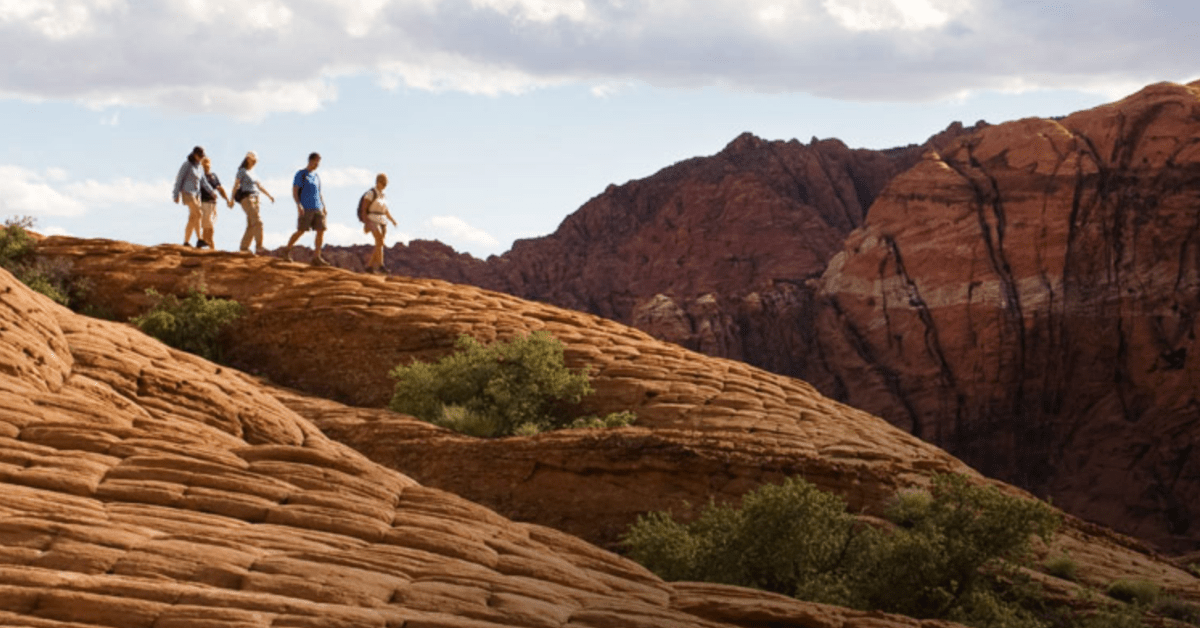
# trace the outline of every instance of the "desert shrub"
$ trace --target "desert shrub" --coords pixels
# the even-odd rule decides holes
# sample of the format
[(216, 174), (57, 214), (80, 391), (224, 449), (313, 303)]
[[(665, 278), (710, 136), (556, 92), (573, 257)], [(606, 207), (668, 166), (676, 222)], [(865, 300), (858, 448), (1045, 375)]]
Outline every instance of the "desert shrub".
[(588, 416), (579, 418), (572, 421), (567, 428), (571, 429), (600, 429), (624, 427), (631, 425), (636, 421), (636, 414), (630, 411), (622, 411), (608, 414), (602, 417), (598, 416)]
[[(1057, 530), (1059, 517), (1044, 503), (1004, 494), (995, 487), (973, 485), (964, 475), (935, 475), (927, 498), (915, 493), (901, 493), (885, 514), (897, 527), (879, 536), (871, 553), (870, 576), (860, 583), (862, 606), (924, 618), (949, 618), (968, 623), (993, 623), (979, 618), (998, 614), (993, 607), (1004, 606), (1002, 599), (994, 599), (1004, 580), (1013, 581), (1018, 579), (1015, 566), (1027, 563), (1033, 535), (1047, 538)], [(1007, 612), (1016, 612), (1016, 605), (1007, 605)]]
[(1077, 571), (1078, 567), (1074, 560), (1067, 556), (1063, 555), (1048, 559), (1043, 565), (1046, 573), (1050, 575), (1064, 580), (1077, 581), (1078, 577)]
[(36, 240), (27, 232), (35, 225), (32, 217), (7, 218), (0, 230), (0, 268), (6, 269), (27, 286), (60, 304), (78, 310), (91, 287), (90, 282), (72, 275), (70, 262), (64, 259), (39, 257), (36, 253)]
[(678, 523), (667, 513), (657, 512), (640, 517), (622, 539), (631, 557), (667, 580), (696, 580), (753, 587), (815, 601), (837, 603), (846, 601), (845, 572), (846, 556), (856, 550), (861, 531), (840, 497), (822, 491), (804, 479), (792, 478), (779, 485), (766, 485), (744, 496), (740, 508), (711, 502), (692, 523)]
[(1200, 626), (1200, 606), (1172, 596), (1160, 599), (1153, 605), (1152, 611), (1159, 615), (1173, 619), (1182, 622)]
[(1122, 579), (1110, 583), (1106, 591), (1107, 595), (1120, 601), (1140, 605), (1150, 605), (1157, 601), (1161, 594), (1161, 589), (1157, 584), (1143, 580), (1130, 580)]
[(1173, 596), (1161, 599), (1151, 608), (1154, 612), (1162, 616), (1193, 625), (1200, 626), (1200, 605), (1185, 601)]
[(886, 514), (896, 525), (888, 530), (858, 525), (841, 500), (795, 478), (780, 486), (765, 486), (744, 496), (741, 508), (711, 504), (690, 524), (681, 524), (662, 512), (640, 517), (623, 539), (631, 556), (665, 579), (699, 580), (755, 587), (810, 600), (931, 618), (945, 618), (975, 625), (1035, 626), (1041, 623), (1023, 606), (1030, 595), (1011, 595), (1013, 584), (1021, 580), (1014, 565), (1028, 561), (1031, 535), (1050, 536), (1058, 526), (1058, 518), (1046, 504), (1003, 494), (997, 488), (972, 485), (963, 475), (935, 476), (930, 492), (901, 491)]
[(172, 294), (161, 295), (151, 288), (145, 292), (155, 301), (150, 311), (129, 320), (144, 332), (175, 348), (192, 353), (213, 361), (220, 361), (222, 355), (220, 340), (222, 334), (242, 313), (242, 306), (238, 301), (208, 297), (203, 284), (192, 287), (185, 298), (181, 299)]
[[(546, 332), (535, 332), (507, 341), (485, 345), (468, 336), (460, 336), (456, 343), (456, 352), (434, 363), (415, 363), (395, 368), (390, 375), (397, 380), (390, 406), (394, 410), (474, 436), (493, 437), (517, 434), (528, 435), (551, 429), (572, 427), (572, 419), (565, 410), (568, 404), (576, 404), (592, 391), (586, 371), (573, 372), (566, 367), (562, 343)], [(609, 419), (599, 419), (601, 425)]]

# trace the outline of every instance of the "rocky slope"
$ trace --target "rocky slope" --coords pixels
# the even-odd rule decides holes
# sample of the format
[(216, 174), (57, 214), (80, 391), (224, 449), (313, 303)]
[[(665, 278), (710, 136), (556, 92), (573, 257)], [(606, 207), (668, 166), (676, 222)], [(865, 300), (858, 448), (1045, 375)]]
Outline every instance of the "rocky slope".
[(552, 236), (521, 242), (505, 255), (482, 263), (433, 242), (388, 251), (400, 272), (467, 282), (610, 317), (698, 351), (740, 360), (812, 382), (825, 394), (878, 415), (956, 454), (977, 468), (1052, 498), (1070, 511), (1179, 552), (1200, 549), (1200, 471), (1195, 337), (1200, 268), (1197, 207), (1196, 86), (1162, 84), (1119, 102), (1057, 120), (1026, 120), (988, 128), (951, 128), (925, 145), (891, 152), (850, 151), (837, 142), (783, 143), (742, 136), (717, 156), (683, 162), (643, 181), (611, 188), (570, 216)]
[[(664, 582), (632, 563), (556, 530), (510, 521), (489, 510), (385, 468), (333, 440), (273, 396), (273, 390), (243, 374), (164, 347), (129, 326), (78, 316), (33, 293), (0, 269), (0, 605), (0, 625), (31, 628), (295, 628), (684, 627), (932, 628), (949, 625), (816, 605), (732, 587)], [(145, 260), (159, 256), (155, 251), (134, 251)]]
[(820, 389), (950, 450), (981, 470), (1046, 495), (1071, 512), (1178, 551), (1200, 549), (1200, 347), (1196, 340), (1200, 293), (1200, 85), (1155, 84), (1121, 101), (1058, 120), (1029, 119), (991, 127), (927, 158), (891, 183), (873, 205), (863, 227), (851, 235), (822, 278), (815, 310), (822, 368), (805, 373)]
[[(631, 325), (688, 348), (793, 375), (801, 373), (811, 352), (811, 289), (804, 285), (805, 278), (818, 276), (851, 230), (861, 225), (868, 207), (892, 177), (913, 165), (927, 148), (939, 148), (975, 129), (956, 123), (924, 144), (884, 151), (850, 149), (838, 140), (771, 142), (744, 133), (716, 155), (683, 161), (642, 180), (612, 186), (565, 219), (555, 234), (517, 242), (509, 252), (484, 262), (435, 242), (419, 241), (389, 249), (387, 259), (395, 273), (470, 284), (597, 315)], [(330, 248), (327, 256), (338, 266), (361, 271), (368, 247)]]
[[(236, 298), (248, 306), (247, 319), (230, 335), (231, 360), (302, 392), (269, 387), (274, 398), (336, 439), (427, 485), (449, 490), (513, 518), (544, 524), (607, 546), (642, 511), (669, 509), (679, 512), (709, 499), (730, 500), (763, 483), (798, 474), (846, 498), (856, 511), (877, 512), (896, 488), (923, 482), (928, 473), (954, 471), (975, 475), (958, 460), (873, 416), (824, 398), (807, 384), (731, 361), (699, 355), (608, 320), (492, 292), (430, 280), (373, 276), (170, 246), (148, 249), (114, 242), (51, 238), (41, 244), (44, 252), (73, 260), (77, 271), (95, 282), (100, 304), (125, 317), (145, 305), (144, 287), (180, 293), (197, 277), (204, 277), (212, 293)], [(384, 410), (344, 406), (338, 400), (369, 406), (384, 403), (391, 388), (385, 371), (397, 362), (445, 354), (457, 333), (468, 333), (485, 340), (544, 328), (564, 342), (571, 365), (593, 367), (596, 411), (635, 409), (639, 425), (619, 430), (557, 432), (534, 437), (485, 440), (466, 438)], [(1200, 596), (1197, 580), (1131, 540), (1071, 518), (1054, 552), (1067, 552), (1080, 564), (1083, 581), (1101, 587), (1117, 577), (1148, 578), (1184, 595)]]

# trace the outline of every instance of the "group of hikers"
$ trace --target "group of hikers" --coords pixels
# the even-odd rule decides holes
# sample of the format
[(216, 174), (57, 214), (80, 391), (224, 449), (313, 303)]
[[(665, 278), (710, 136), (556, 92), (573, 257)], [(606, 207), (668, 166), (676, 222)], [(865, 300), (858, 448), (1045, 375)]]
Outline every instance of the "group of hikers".
[[(202, 147), (196, 145), (178, 171), (173, 191), (173, 202), (183, 204), (190, 210), (183, 245), (190, 246), (193, 233), (197, 236), (196, 248), (213, 248), (214, 223), (216, 219), (218, 195), (232, 208), (235, 203), (240, 204), (246, 215), (247, 225), (238, 250), (245, 254), (262, 255), (268, 252), (263, 246), (263, 224), (260, 217), (259, 192), (274, 203), (275, 199), (265, 188), (253, 172), (258, 157), (254, 151), (247, 152), (236, 173), (232, 196), (228, 195), (211, 166), (211, 162)], [(294, 174), (292, 195), (298, 211), (297, 228), (284, 249), (284, 258), (293, 262), (292, 249), (298, 239), (310, 229), (316, 232), (312, 265), (328, 266), (321, 253), (326, 222), (326, 211), (319, 177), (316, 172), (322, 157), (315, 151), (309, 155), (307, 166)], [(379, 173), (373, 186), (359, 198), (358, 217), (364, 226), (364, 233), (373, 234), (375, 246), (366, 264), (367, 272), (387, 273), (384, 263), (384, 242), (388, 221), (397, 224), (388, 209), (384, 193), (388, 180), (385, 174)]]

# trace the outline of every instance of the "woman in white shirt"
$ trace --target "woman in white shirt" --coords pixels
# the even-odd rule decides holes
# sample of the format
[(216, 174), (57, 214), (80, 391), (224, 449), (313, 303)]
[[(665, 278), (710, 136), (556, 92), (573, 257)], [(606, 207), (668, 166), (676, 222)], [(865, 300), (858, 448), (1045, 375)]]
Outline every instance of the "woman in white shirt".
[(371, 233), (375, 241), (375, 246), (366, 264), (366, 272), (386, 274), (388, 270), (384, 264), (384, 243), (387, 227), (387, 221), (391, 222), (393, 226), (398, 226), (389, 211), (383, 191), (389, 183), (386, 174), (380, 173), (376, 179), (376, 185), (360, 197), (359, 215), (364, 224), (364, 233)]

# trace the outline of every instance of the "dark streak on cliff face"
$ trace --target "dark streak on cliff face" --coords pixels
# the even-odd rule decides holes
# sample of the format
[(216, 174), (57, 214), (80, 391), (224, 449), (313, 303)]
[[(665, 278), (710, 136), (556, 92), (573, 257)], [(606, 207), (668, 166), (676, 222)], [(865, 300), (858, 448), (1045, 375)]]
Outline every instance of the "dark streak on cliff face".
[[(1200, 548), (1196, 504), (1200, 502), (1200, 465), (1193, 454), (1200, 439), (1200, 362), (1195, 357), (1200, 284), (1200, 86), (1155, 85), (1122, 102), (1053, 121), (1026, 120), (990, 128), (943, 152), (940, 160), (899, 176), (872, 208), (864, 227), (849, 238), (841, 261), (823, 277), (818, 303), (838, 303), (835, 315), (817, 314), (823, 366), (833, 374), (807, 373), (821, 385), (841, 381), (847, 401), (906, 427), (915, 415), (927, 425), (919, 432), (984, 472), (1050, 496), (1070, 511), (1180, 551)], [(903, 267), (892, 280), (878, 272), (884, 262)], [(903, 343), (904, 337), (937, 337), (938, 343)], [(921, 294), (906, 304), (888, 294)]]

